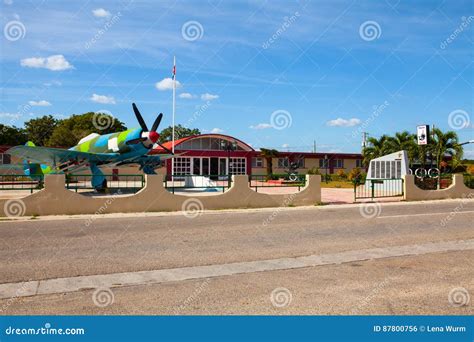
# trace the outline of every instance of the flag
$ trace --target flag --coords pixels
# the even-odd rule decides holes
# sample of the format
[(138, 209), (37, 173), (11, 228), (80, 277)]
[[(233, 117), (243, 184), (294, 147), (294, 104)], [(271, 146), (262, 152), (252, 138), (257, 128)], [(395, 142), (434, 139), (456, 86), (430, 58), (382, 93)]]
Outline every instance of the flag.
[(172, 71), (172, 79), (174, 80), (176, 76), (176, 66), (175, 61), (174, 59), (174, 63)]

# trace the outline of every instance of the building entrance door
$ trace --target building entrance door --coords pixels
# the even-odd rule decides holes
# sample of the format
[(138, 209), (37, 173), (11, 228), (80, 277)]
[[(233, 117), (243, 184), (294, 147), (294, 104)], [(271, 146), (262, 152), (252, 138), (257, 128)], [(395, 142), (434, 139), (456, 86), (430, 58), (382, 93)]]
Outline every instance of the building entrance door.
[(210, 158), (210, 171), (211, 179), (218, 179), (219, 169), (219, 159), (217, 158)]

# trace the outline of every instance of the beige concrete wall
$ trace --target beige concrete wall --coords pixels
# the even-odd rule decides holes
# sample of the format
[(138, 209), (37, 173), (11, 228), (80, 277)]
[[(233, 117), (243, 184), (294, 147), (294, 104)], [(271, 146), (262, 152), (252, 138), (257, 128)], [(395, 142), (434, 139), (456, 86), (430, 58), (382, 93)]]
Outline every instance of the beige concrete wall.
[(253, 167), (251, 170), (252, 175), (266, 175), (266, 167)]
[(146, 186), (137, 193), (132, 195), (110, 196), (93, 196), (83, 195), (67, 190), (64, 183), (65, 179), (64, 175), (46, 175), (45, 180), (45, 189), (20, 199), (0, 200), (0, 216), (62, 215), (67, 214), (92, 214), (136, 212), (189, 211), (196, 208), (205, 210), (211, 209), (250, 208), (290, 206), (313, 205), (321, 202), (320, 176), (312, 175), (307, 177), (306, 185), (299, 193), (274, 195), (258, 193), (250, 189), (248, 183), (248, 175), (234, 176), (231, 188), (223, 194), (206, 196), (200, 195), (195, 197), (170, 193), (163, 187), (162, 175), (146, 175)]
[(404, 199), (412, 201), (419, 200), (451, 199), (459, 198), (474, 197), (474, 189), (471, 189), (466, 186), (463, 181), (463, 174), (453, 174), (453, 181), (451, 186), (445, 189), (437, 190), (423, 190), (416, 186), (415, 181), (414, 175), (408, 175), (404, 176)]
[(346, 173), (349, 173), (352, 169), (356, 168), (356, 160), (354, 159), (344, 159), (344, 169)]

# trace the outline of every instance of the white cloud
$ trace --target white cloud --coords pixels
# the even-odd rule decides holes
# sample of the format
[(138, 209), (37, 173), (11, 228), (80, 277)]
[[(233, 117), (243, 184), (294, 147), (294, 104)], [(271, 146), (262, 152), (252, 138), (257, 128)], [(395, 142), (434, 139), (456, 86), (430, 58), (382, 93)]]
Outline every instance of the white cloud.
[(45, 100), (41, 100), (39, 101), (30, 101), (28, 102), (30, 106), (51, 106), (51, 103)]
[[(173, 79), (171, 78), (166, 78), (160, 81), (155, 84), (155, 87), (160, 91), (172, 90), (173, 88)], [(180, 88), (181, 87), (181, 83), (180, 82), (176, 80), (176, 88)]]
[(179, 98), (186, 99), (192, 99), (196, 97), (196, 96), (190, 93), (181, 93), (180, 95), (179, 93)]
[(50, 82), (43, 83), (43, 85), (47, 87), (56, 86), (60, 86), (63, 84), (60, 81), (54, 80)]
[(11, 0), (4, 0), (4, 4), (8, 5), (12, 5), (13, 3), (13, 1)]
[(110, 96), (103, 95), (99, 95), (94, 93), (91, 97), (90, 100), (97, 103), (106, 104), (116, 104), (114, 97)]
[(26, 58), (21, 60), (21, 66), (33, 68), (43, 68), (54, 71), (60, 71), (70, 69), (74, 67), (67, 61), (63, 55), (53, 55), (46, 58), (40, 57), (36, 57)]
[(271, 124), (267, 123), (260, 123), (256, 125), (254, 125), (256, 126), (252, 125), (248, 128), (259, 130), (270, 128), (274, 127)]
[(216, 99), (220, 97), (217, 95), (206, 93), (201, 95), (201, 99), (207, 101), (215, 100)]
[(219, 134), (224, 132), (224, 130), (219, 128), (214, 128), (209, 132), (215, 134)]
[(465, 158), (472, 159), (474, 158), (474, 150), (464, 150), (463, 154)]
[(289, 148), (290, 145), (288, 144), (284, 144), (283, 143), (282, 148)]
[(92, 12), (95, 17), (104, 18), (110, 17), (111, 15), (112, 14), (108, 11), (102, 8), (99, 8), (92, 11)]
[(328, 127), (329, 126), (342, 127), (350, 127), (358, 125), (361, 123), (361, 120), (357, 118), (346, 119), (340, 118), (336, 118), (338, 119), (331, 120), (327, 122)]
[(6, 118), (15, 119), (19, 119), (21, 116), (21, 114), (17, 113), (10, 113), (4, 112), (0, 112), (0, 118)]

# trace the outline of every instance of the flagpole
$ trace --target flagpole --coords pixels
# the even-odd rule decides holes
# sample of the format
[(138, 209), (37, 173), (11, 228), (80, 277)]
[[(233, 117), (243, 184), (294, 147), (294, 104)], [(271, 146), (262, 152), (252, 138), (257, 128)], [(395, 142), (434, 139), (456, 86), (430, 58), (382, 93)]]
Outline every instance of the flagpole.
[[(172, 152), (174, 155), (175, 149), (175, 104), (176, 84), (176, 59), (174, 55), (173, 70), (173, 93), (172, 114)], [(173, 182), (174, 180), (174, 158), (173, 156), (172, 161), (172, 172)]]

